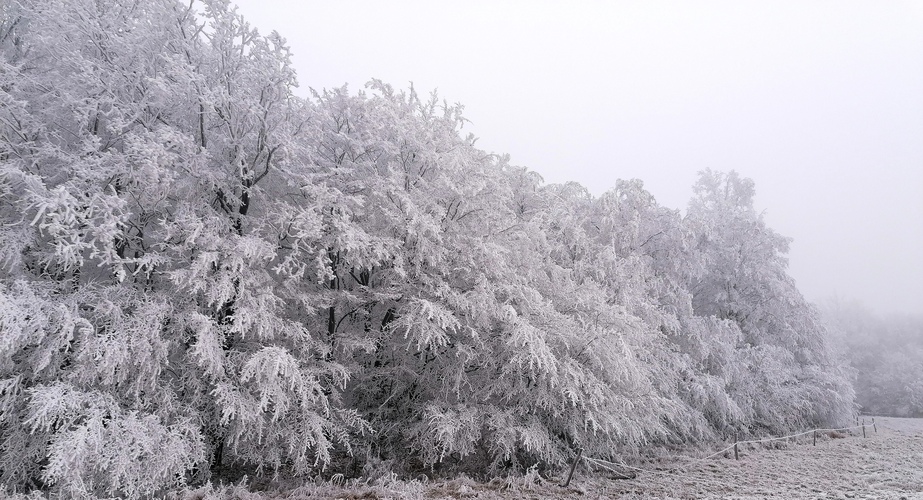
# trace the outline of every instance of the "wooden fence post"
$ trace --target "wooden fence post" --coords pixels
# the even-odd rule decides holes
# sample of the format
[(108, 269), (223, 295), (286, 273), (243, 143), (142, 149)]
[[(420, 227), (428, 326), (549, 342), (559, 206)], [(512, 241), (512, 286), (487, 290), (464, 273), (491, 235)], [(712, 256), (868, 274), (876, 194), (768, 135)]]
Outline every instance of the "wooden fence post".
[(872, 417), (872, 423), (874, 432), (877, 433), (877, 425), (876, 425), (874, 417)]
[(582, 455), (582, 448), (578, 448), (576, 455), (568, 474), (567, 478), (565, 482), (562, 486), (564, 487), (568, 487), (574, 473), (576, 467)]
[(862, 422), (862, 426), (863, 438), (864, 438), (868, 437), (866, 435), (865, 420), (863, 417)]
[(813, 432), (813, 446), (816, 446), (817, 435), (817, 431), (816, 428)]

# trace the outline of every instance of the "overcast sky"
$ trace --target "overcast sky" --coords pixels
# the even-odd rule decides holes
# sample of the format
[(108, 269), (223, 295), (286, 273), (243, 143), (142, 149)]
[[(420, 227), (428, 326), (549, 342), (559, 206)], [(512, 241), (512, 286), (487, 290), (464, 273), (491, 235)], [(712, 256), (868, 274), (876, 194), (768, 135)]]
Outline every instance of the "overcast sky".
[(355, 92), (373, 77), (404, 89), (411, 83), (423, 94), (436, 89), (447, 101), (463, 103), (480, 148), (511, 155), (512, 162), (539, 172), (547, 182), (578, 181), (597, 196), (615, 185), (616, 179), (640, 178), (663, 206), (684, 209), (699, 169), (735, 170), (757, 182), (757, 205), (773, 229), (793, 239), (789, 269), (806, 297), (817, 302), (833, 295), (857, 299), (876, 311), (923, 314), (923, 1), (769, 1), (757, 2), (475, 1), (237, 0), (241, 14), (264, 34), (276, 30), (289, 41), (302, 90), (349, 86)]

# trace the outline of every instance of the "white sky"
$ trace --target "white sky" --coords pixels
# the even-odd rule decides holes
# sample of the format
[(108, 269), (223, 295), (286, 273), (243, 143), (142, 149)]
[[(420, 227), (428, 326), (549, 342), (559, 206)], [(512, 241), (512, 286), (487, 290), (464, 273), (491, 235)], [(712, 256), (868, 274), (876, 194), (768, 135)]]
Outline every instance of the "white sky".
[(264, 34), (275, 30), (288, 39), (303, 91), (349, 85), (355, 92), (373, 77), (404, 89), (412, 82), (421, 94), (437, 89), (441, 97), (464, 104), (480, 148), (511, 155), (512, 162), (539, 172), (547, 182), (578, 181), (597, 195), (614, 186), (616, 179), (640, 178), (663, 206), (684, 209), (699, 169), (735, 170), (757, 182), (757, 204), (774, 230), (795, 239), (790, 254), (790, 271), (810, 301), (834, 295), (855, 298), (881, 313), (902, 311), (923, 314), (923, 1), (728, 1), (682, 2), (630, 1), (368, 1), (236, 0), (241, 14)]

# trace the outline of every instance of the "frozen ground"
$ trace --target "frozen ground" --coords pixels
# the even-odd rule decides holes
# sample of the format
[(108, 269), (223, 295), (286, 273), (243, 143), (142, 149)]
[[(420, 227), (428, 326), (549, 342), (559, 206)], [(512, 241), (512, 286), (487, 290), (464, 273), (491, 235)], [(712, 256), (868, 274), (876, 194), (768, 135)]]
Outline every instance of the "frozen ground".
[(680, 468), (678, 473), (642, 473), (632, 481), (592, 481), (585, 485), (587, 496), (626, 498), (764, 498), (771, 497), (788, 499), (843, 498), (879, 499), (923, 499), (923, 419), (876, 418), (877, 432), (867, 428), (867, 438), (863, 438), (860, 430), (843, 438), (820, 437), (815, 448), (810, 435), (799, 438), (797, 443), (784, 443), (781, 450), (761, 447), (743, 450), (738, 462), (732, 456), (701, 462), (683, 461), (659, 468), (667, 469)]
[(813, 447), (811, 435), (801, 437), (796, 441), (775, 442), (772, 446), (758, 445), (740, 446), (740, 460), (735, 460), (732, 452), (706, 460), (696, 460), (686, 457), (659, 460), (656, 464), (640, 465), (643, 469), (633, 480), (613, 479), (605, 473), (590, 474), (584, 461), (569, 489), (553, 483), (535, 484), (521, 478), (508, 481), (496, 480), (486, 485), (463, 479), (439, 483), (402, 482), (397, 481), (347, 488), (334, 488), (328, 485), (303, 487), (277, 495), (253, 494), (242, 491), (200, 492), (179, 498), (300, 499), (318, 498), (367, 499), (403, 498), (440, 499), (478, 498), (483, 499), (615, 498), (624, 499), (751, 499), (768, 498), (791, 499), (923, 499), (923, 419), (907, 419), (876, 417), (877, 433), (869, 424), (866, 439), (860, 431), (831, 437), (823, 433)]

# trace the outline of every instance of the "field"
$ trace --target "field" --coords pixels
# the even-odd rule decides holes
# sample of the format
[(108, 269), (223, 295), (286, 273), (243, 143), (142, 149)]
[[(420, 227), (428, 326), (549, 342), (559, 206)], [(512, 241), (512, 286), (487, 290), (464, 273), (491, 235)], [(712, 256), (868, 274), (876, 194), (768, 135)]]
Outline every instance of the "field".
[(558, 478), (527, 477), (497, 480), (484, 484), (463, 478), (445, 482), (384, 480), (338, 487), (329, 484), (304, 486), (277, 493), (250, 493), (243, 488), (203, 489), (177, 496), (181, 500), (234, 498), (239, 500), (336, 498), (343, 499), (543, 499), (547, 498), (694, 499), (746, 499), (769, 498), (794, 499), (923, 499), (923, 420), (877, 417), (875, 431), (870, 424), (864, 439), (861, 432), (820, 434), (814, 447), (811, 435), (803, 436), (794, 441), (780, 441), (770, 445), (742, 445), (739, 450), (740, 460), (735, 460), (732, 451), (706, 460), (677, 455), (638, 465), (640, 470), (634, 479), (614, 479), (614, 474), (598, 469), (592, 473), (584, 460), (569, 488), (559, 487)]
[[(923, 498), (923, 419), (876, 418), (877, 433), (869, 427), (866, 439), (859, 432), (840, 438), (821, 437), (813, 447), (811, 436), (799, 438), (798, 443), (786, 443), (782, 449), (756, 448), (742, 451), (739, 462), (730, 457), (692, 464), (682, 472), (666, 474), (642, 473), (632, 481), (612, 481), (594, 480), (583, 486), (588, 496), (627, 498), (759, 498), (772, 497), (790, 499), (836, 498), (903, 499)], [(683, 469), (683, 460), (660, 468), (672, 470), (676, 467)]]

